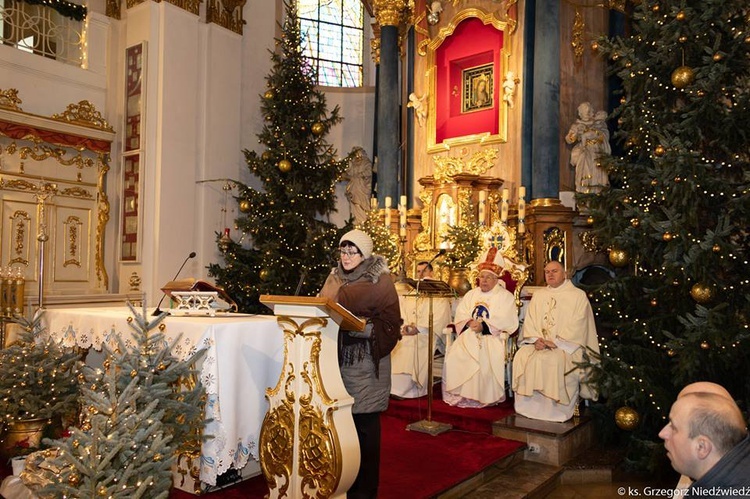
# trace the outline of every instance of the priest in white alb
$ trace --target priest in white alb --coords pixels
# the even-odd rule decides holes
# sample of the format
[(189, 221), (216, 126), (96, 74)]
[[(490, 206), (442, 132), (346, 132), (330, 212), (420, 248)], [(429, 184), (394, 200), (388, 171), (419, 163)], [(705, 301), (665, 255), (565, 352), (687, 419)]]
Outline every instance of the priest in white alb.
[[(420, 295), (417, 288), (404, 295), (400, 295), (399, 300), (403, 324), (401, 330), (402, 337), (391, 353), (391, 395), (403, 398), (417, 398), (428, 394), (428, 384), (431, 380), (428, 372), (429, 356), (434, 349), (435, 334), (442, 331), (452, 320), (451, 297), (431, 297)], [(428, 261), (422, 261), (417, 266), (417, 278), (421, 281), (433, 279), (433, 267)], [(429, 344), (429, 329), (431, 319), (433, 330), (433, 349)]]
[(580, 398), (595, 400), (598, 396), (596, 388), (589, 383), (590, 369), (580, 365), (586, 359), (593, 364), (599, 361), (599, 348), (593, 313), (585, 292), (575, 286), (566, 278), (564, 267), (557, 260), (546, 264), (544, 271), (547, 287), (534, 292), (527, 310), (519, 341), (519, 348), (513, 360), (512, 377), (512, 388), (515, 394), (515, 407), (516, 413), (530, 418), (563, 423), (572, 417)]
[(472, 289), (463, 297), (456, 310), (454, 326), (458, 336), (446, 351), (443, 370), (443, 399), (448, 405), (479, 408), (505, 401), (505, 371), (506, 343), (509, 335), (518, 329), (518, 313), (513, 295), (498, 283), (502, 268), (502, 256), (495, 247), (491, 247), (479, 265), (479, 287)]

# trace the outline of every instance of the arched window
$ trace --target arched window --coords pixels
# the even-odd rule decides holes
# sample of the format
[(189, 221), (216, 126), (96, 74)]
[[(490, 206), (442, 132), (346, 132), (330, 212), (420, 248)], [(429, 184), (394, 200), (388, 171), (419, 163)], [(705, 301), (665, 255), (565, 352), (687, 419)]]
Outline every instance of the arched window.
[(363, 85), (364, 16), (362, 0), (298, 0), (298, 11), (304, 52), (318, 72), (318, 84), (326, 86), (349, 87), (359, 87)]

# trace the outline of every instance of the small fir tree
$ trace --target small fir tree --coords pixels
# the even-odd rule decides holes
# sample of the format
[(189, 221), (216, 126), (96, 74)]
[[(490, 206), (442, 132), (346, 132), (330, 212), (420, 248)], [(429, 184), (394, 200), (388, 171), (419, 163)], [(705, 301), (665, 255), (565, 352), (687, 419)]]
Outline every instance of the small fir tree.
[(305, 278), (299, 294), (310, 295), (317, 293), (332, 265), (332, 251), (342, 231), (323, 219), (336, 210), (335, 186), (345, 172), (350, 158), (336, 159), (336, 150), (324, 140), (332, 127), (341, 121), (338, 105), (328, 114), (325, 94), (315, 87), (317, 79), (311, 66), (303, 55), (302, 38), (295, 2), (285, 2), (287, 16), (282, 28), (283, 33), (270, 57), (274, 65), (266, 79), (268, 89), (261, 98), (261, 109), (265, 122), (258, 139), (265, 149), (261, 154), (246, 149), (244, 153), (250, 172), (262, 181), (263, 189), (255, 189), (237, 182), (239, 189), (237, 199), (242, 215), (234, 222), (241, 233), (250, 237), (249, 248), (239, 242), (220, 240), (225, 265), (211, 264), (208, 270), (233, 298), (243, 312), (270, 313), (259, 301), (259, 294), (285, 295), (294, 293), (300, 280)]
[[(709, 0), (699, 3), (676, 0), (637, 3), (633, 17), (632, 36), (599, 41), (623, 85), (620, 105), (614, 112), (624, 153), (603, 161), (602, 166), (608, 169), (611, 185), (600, 194), (578, 197), (588, 214), (598, 241), (607, 251), (618, 276), (590, 294), (603, 337), (603, 359), (597, 376), (607, 405), (600, 408), (609, 427), (634, 443), (632, 457), (651, 464), (649, 450), (659, 449), (657, 433), (667, 420), (670, 407), (683, 385), (699, 380), (717, 381), (728, 389), (747, 411), (750, 398), (750, 300), (747, 264), (750, 239), (750, 156), (750, 12), (744, 0)], [(613, 418), (620, 408), (628, 408), (640, 417), (638, 426)]]
[[(165, 316), (160, 316), (149, 322), (146, 308), (140, 315), (132, 307), (133, 342), (118, 337), (118, 347), (112, 351), (105, 345), (106, 359), (102, 370), (84, 366), (85, 384), (83, 388), (83, 421), (80, 428), (73, 428), (68, 438), (47, 442), (60, 450), (51, 461), (52, 466), (61, 470), (39, 494), (43, 497), (111, 497), (115, 498), (168, 497), (172, 482), (172, 466), (178, 451), (199, 449), (200, 433), (203, 426), (203, 387), (198, 383), (194, 366), (204, 351), (196, 353), (188, 360), (180, 361), (170, 354), (174, 344), (166, 344), (163, 334), (155, 329)], [(192, 379), (191, 388), (186, 387), (183, 381)]]

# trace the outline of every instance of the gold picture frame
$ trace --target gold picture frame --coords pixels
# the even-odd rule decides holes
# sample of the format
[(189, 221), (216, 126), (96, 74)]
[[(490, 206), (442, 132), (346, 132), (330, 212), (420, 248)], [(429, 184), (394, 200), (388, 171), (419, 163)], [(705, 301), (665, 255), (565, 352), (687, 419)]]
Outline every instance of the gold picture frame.
[(462, 86), (463, 88), (461, 106), (461, 112), (464, 113), (479, 111), (492, 108), (494, 104), (494, 63), (489, 63), (462, 70)]

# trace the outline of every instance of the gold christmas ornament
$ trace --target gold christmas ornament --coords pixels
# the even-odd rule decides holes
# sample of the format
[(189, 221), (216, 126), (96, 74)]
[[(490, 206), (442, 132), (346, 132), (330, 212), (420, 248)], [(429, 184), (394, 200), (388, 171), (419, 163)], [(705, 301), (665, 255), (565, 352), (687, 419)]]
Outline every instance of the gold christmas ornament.
[(662, 145), (658, 145), (655, 149), (654, 152), (656, 156), (660, 157), (664, 155), (666, 151), (664, 147)]
[(715, 53), (712, 58), (714, 60), (712, 61), (718, 62), (722, 60), (723, 59), (723, 55), (720, 53)]
[(598, 42), (595, 41), (591, 43), (591, 49), (594, 51), (598, 51), (599, 47)]
[(714, 244), (712, 248), (712, 251), (715, 253), (719, 253), (721, 250), (721, 246), (717, 244)]
[(708, 350), (710, 347), (709, 343), (706, 341), (702, 341), (700, 345), (701, 349)]
[(622, 96), (620, 100), (620, 104), (625, 104), (627, 101), (626, 97), (624, 96)]
[(77, 486), (80, 482), (80, 477), (77, 473), (73, 473), (68, 476), (68, 483), (72, 486)]
[(663, 241), (668, 242), (672, 240), (673, 239), (673, 235), (668, 231), (666, 232), (664, 232), (662, 236)]
[(688, 38), (687, 37), (683, 35), (678, 38), (678, 40), (680, 43), (684, 43), (686, 42)]
[(321, 123), (317, 122), (312, 125), (311, 130), (314, 135), (321, 135), (324, 131), (324, 125)]
[(612, 333), (614, 337), (619, 337), (620, 333), (618, 329), (617, 331), (616, 328)]
[(650, 305), (654, 307), (658, 305), (658, 300), (656, 298), (652, 298), (650, 301)]
[(267, 90), (264, 94), (264, 98), (268, 100), (273, 99), (275, 94), (274, 94), (273, 90)]
[(278, 164), (278, 167), (281, 172), (286, 173), (290, 171), (292, 169), (292, 165), (290, 161), (286, 159), (282, 159)]
[(680, 183), (682, 181), (681, 177), (677, 176), (679, 177), (675, 177), (674, 180), (675, 183)]
[(691, 287), (690, 294), (693, 299), (698, 303), (703, 304), (710, 302), (714, 298), (715, 292), (713, 287), (705, 283), (699, 283), (701, 282), (695, 284)]
[(687, 17), (684, 11), (679, 11), (676, 15), (676, 19), (679, 21), (684, 21), (686, 18)]
[(244, 199), (239, 202), (239, 208), (242, 213), (247, 213), (250, 211), (251, 207), (250, 203), (248, 200)]
[(262, 269), (261, 271), (260, 269), (259, 275), (260, 279), (264, 281), (267, 280), (270, 274), (270, 271), (267, 269)]
[(652, 12), (658, 12), (660, 10), (660, 6), (657, 4), (656, 4), (652, 6)]
[(657, 179), (653, 179), (651, 182), (652, 187), (653, 186), (657, 186), (658, 185), (658, 181)]
[(671, 81), (674, 86), (679, 89), (685, 88), (693, 82), (695, 77), (695, 74), (693, 69), (687, 66), (681, 66), (674, 70), (671, 76)]
[(589, 216), (586, 221), (587, 224), (589, 225), (593, 225), (595, 220), (593, 216)]
[(632, 408), (624, 406), (615, 411), (615, 424), (621, 429), (627, 431), (634, 431), (638, 426), (640, 421), (640, 417), (637, 411)]
[(270, 160), (271, 156), (271, 153), (268, 151), (264, 151), (261, 156), (262, 161), (266, 161)]
[(630, 221), (632, 227), (636, 228), (639, 227), (640, 223), (639, 219), (637, 218), (632, 218)]
[(670, 357), (674, 357), (676, 354), (676, 352), (674, 350), (670, 349), (667, 351), (667, 355)]
[(136, 377), (138, 373), (137, 372), (137, 371), (133, 369), (134, 370), (131, 370), (130, 374), (131, 378), (132, 378)]
[(609, 251), (609, 260), (612, 265), (616, 267), (623, 267), (627, 265), (629, 261), (629, 256), (625, 250), (619, 249), (614, 248)]
[(159, 331), (163, 331), (162, 332), (166, 329), (166, 324), (164, 323), (160, 323), (158, 327)]

